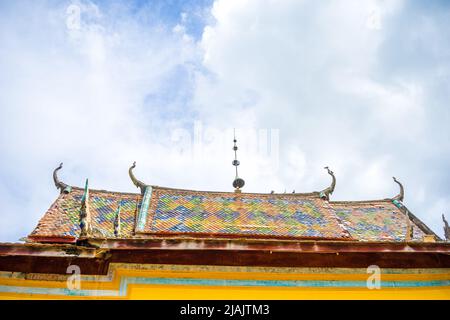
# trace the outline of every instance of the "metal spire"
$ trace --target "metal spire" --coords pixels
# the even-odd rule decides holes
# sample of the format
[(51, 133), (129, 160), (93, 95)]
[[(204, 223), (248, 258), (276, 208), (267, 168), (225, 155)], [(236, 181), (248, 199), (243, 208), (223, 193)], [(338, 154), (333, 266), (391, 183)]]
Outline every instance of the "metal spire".
[(240, 163), (237, 159), (237, 152), (238, 148), (236, 144), (237, 142), (235, 132), (235, 128), (234, 130), (234, 141), (233, 139), (234, 144), (233, 148), (235, 156), (235, 158), (232, 163), (235, 168), (235, 178), (232, 185), (235, 189), (235, 192), (241, 192), (240, 188), (241, 189), (245, 184), (245, 181), (238, 176), (238, 167)]

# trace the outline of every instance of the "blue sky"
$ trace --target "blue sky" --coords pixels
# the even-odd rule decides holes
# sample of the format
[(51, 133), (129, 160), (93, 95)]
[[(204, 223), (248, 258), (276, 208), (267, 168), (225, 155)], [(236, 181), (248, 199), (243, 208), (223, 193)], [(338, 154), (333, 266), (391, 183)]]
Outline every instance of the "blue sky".
[[(447, 1), (378, 1), (374, 0), (314, 1), (307, 0), (125, 1), (4, 1), (0, 2), (0, 198), (0, 241), (15, 241), (30, 232), (57, 195), (51, 177), (52, 170), (63, 160), (62, 181), (79, 186), (88, 177), (92, 188), (136, 192), (127, 175), (128, 166), (136, 160), (138, 177), (150, 184), (200, 190), (232, 190), (232, 128), (237, 128), (240, 145), (241, 175), (246, 181), (245, 192), (289, 191), (307, 192), (324, 188), (330, 183), (323, 166), (329, 165), (337, 175), (337, 185), (333, 200), (379, 199), (394, 196), (398, 191), (392, 176), (403, 182), (406, 190), (405, 204), (437, 233), (443, 235), (441, 214), (449, 216), (450, 200), (450, 114), (448, 103), (450, 96), (450, 6)], [(73, 7), (80, 11), (78, 25), (73, 23)]]

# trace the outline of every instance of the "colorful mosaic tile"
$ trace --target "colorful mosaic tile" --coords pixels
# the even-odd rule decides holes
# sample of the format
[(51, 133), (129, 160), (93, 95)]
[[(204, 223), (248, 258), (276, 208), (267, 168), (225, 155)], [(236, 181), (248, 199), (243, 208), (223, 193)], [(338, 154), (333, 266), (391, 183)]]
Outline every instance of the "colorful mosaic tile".
[[(357, 203), (341, 205), (332, 203), (333, 210), (340, 219), (352, 236), (357, 239), (365, 241), (387, 240), (396, 241), (401, 241), (405, 240), (407, 224), (405, 214), (400, 211), (391, 201), (386, 201), (381, 203)], [(412, 223), (413, 229), (413, 240), (422, 240), (424, 232)]]
[(281, 195), (272, 196), (268, 195), (238, 195), (231, 193), (198, 193), (186, 191), (160, 190), (153, 192), (150, 216), (144, 231), (148, 233), (190, 233), (213, 234), (263, 235), (274, 236), (336, 238), (345, 238), (349, 235), (339, 224), (334, 215), (327, 209), (323, 207), (323, 201), (318, 198)]
[[(141, 210), (142, 195), (91, 190), (89, 201), (93, 232), (93, 237), (114, 238), (114, 222), (118, 206), (121, 205), (121, 228), (120, 238), (133, 238), (136, 232), (140, 236), (159, 234), (205, 234), (253, 236), (273, 236), (307, 238), (350, 238), (365, 241), (403, 241), (406, 233), (406, 216), (390, 201), (354, 202), (326, 202), (316, 195), (262, 194), (242, 194), (219, 192), (200, 192), (153, 187), (151, 194), (149, 206), (145, 213), (142, 226), (137, 229), (136, 219)], [(62, 193), (46, 213), (30, 236), (39, 237), (76, 237), (80, 236), (79, 219), (83, 189), (74, 188), (69, 194)], [(411, 222), (413, 229), (413, 239), (421, 241), (425, 232)]]
[[(135, 195), (119, 194), (97, 191), (90, 191), (89, 205), (93, 230), (96, 237), (106, 237), (110, 238), (114, 237), (114, 222), (117, 209), (120, 203), (121, 209), (120, 213), (121, 221), (121, 232), (120, 237), (128, 238), (132, 236), (134, 232), (136, 208), (140, 200), (140, 195)], [(61, 194), (56, 201), (40, 221), (38, 225), (31, 235), (43, 237), (47, 236), (74, 237), (78, 237), (80, 233), (79, 219), (83, 191), (75, 189), (70, 194)]]

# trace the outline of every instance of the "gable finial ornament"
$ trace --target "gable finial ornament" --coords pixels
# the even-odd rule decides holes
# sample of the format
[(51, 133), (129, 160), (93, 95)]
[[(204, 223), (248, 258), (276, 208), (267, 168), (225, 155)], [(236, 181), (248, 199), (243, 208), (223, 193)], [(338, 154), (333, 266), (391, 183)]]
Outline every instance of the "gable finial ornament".
[(325, 200), (329, 200), (330, 198), (330, 196), (333, 192), (335, 188), (336, 183), (336, 179), (333, 171), (330, 170), (328, 166), (324, 167), (324, 170), (325, 168), (330, 176), (331, 174), (332, 180), (332, 181), (331, 185), (320, 192), (320, 197)]
[(63, 167), (63, 163), (61, 162), (58, 167), (54, 169), (53, 174), (53, 178), (56, 188), (60, 190), (60, 193), (68, 193), (71, 191), (71, 187), (68, 185), (60, 181), (58, 177), (57, 172)]
[(398, 195), (393, 198), (393, 200), (397, 200), (398, 201), (403, 202), (404, 198), (404, 188), (402, 184), (394, 177), (393, 178), (394, 182), (398, 184), (400, 188), (400, 191)]
[(442, 218), (444, 223), (444, 234), (447, 241), (450, 241), (450, 228), (448, 223), (446, 219), (445, 218), (444, 214), (442, 214)]
[(129, 175), (132, 181), (135, 186), (141, 189), (141, 192), (143, 195), (147, 186), (146, 184), (136, 178), (133, 172), (133, 170), (136, 166), (136, 162), (134, 161), (132, 166), (129, 169)]

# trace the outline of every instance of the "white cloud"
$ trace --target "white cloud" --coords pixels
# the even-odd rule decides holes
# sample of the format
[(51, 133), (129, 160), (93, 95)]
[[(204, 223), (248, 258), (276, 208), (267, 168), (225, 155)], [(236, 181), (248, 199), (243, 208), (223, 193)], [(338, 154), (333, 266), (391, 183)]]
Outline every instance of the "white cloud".
[[(186, 42), (168, 28), (164, 29), (157, 24), (140, 24), (130, 16), (114, 10), (104, 13), (92, 3), (81, 2), (81, 29), (67, 29), (66, 24), (66, 5), (55, 8), (35, 4), (11, 5), (4, 12), (0, 24), (2, 30), (0, 58), (0, 85), (4, 93), (0, 99), (2, 171), (0, 202), (9, 204), (1, 214), (2, 219), (18, 225), (15, 229), (5, 222), (0, 225), (2, 239), (16, 240), (21, 229), (21, 237), (29, 232), (56, 195), (50, 179), (52, 170), (62, 159), (66, 165), (62, 173), (66, 182), (80, 186), (85, 177), (90, 177), (91, 186), (99, 188), (126, 189), (133, 190), (127, 176), (127, 168), (133, 160), (138, 160), (141, 170), (158, 166), (171, 148), (158, 143), (164, 138), (165, 132), (151, 131), (151, 127), (160, 127), (161, 118), (153, 111), (163, 108), (147, 97), (158, 93), (161, 85), (178, 67), (188, 63), (192, 58), (191, 43)], [(20, 193), (14, 188), (15, 184), (23, 187)], [(23, 20), (16, 20), (17, 16), (23, 14)], [(35, 198), (38, 194), (42, 197), (38, 202)]]
[[(242, 115), (252, 115), (244, 120), (256, 127), (280, 128), (280, 170), (272, 177), (254, 176), (261, 192), (268, 185), (282, 186), (299, 191), (316, 190), (330, 182), (322, 167), (328, 165), (334, 170), (338, 178), (334, 199), (346, 200), (383, 198), (396, 195), (398, 191), (391, 178), (395, 174), (406, 186), (406, 203), (412, 211), (425, 220), (442, 236), (438, 217), (440, 212), (431, 212), (416, 191), (432, 189), (432, 182), (426, 182), (432, 170), (421, 155), (431, 151), (423, 142), (429, 139), (430, 92), (427, 83), (409, 75), (421, 71), (414, 66), (409, 68), (409, 74), (402, 73), (392, 74), (385, 66), (386, 56), (402, 47), (414, 45), (410, 43), (389, 43), (391, 35), (401, 28), (394, 23), (411, 13), (402, 1), (336, 1), (325, 2), (303, 1), (243, 1), (217, 0), (213, 6), (212, 13), (216, 21), (205, 28), (201, 44), (204, 55), (204, 63), (209, 73), (198, 74), (195, 101), (199, 114), (211, 124), (220, 125), (224, 119), (237, 126), (242, 125)], [(432, 51), (447, 50), (443, 45), (433, 42)], [(300, 155), (297, 169), (292, 166), (294, 153)], [(371, 27), (367, 27), (367, 17), (376, 18)], [(442, 155), (437, 152), (427, 156), (439, 159)], [(420, 34), (420, 26), (414, 26), (413, 34)], [(436, 30), (426, 23), (425, 30)], [(439, 73), (447, 69), (440, 64)], [(436, 198), (431, 193), (427, 193), (432, 201)], [(442, 163), (439, 168), (444, 169), (446, 165)]]
[[(205, 10), (182, 11), (174, 24), (161, 20), (147, 5), (135, 12), (125, 3), (103, 7), (87, 1), (74, 2), (81, 10), (80, 28), (67, 28), (67, 3), (54, 7), (47, 3), (11, 4), (0, 10), (0, 101), (0, 178), (0, 202), (7, 203), (1, 212), (0, 239), (13, 240), (28, 233), (57, 195), (51, 180), (51, 171), (62, 159), (66, 164), (61, 174), (67, 183), (81, 185), (87, 176), (93, 188), (135, 191), (127, 176), (128, 164), (138, 161), (137, 176), (146, 183), (193, 189), (230, 190), (233, 177), (231, 128), (238, 128), (240, 176), (246, 180), (245, 191), (309, 192), (329, 186), (330, 179), (323, 167), (329, 165), (338, 178), (333, 199), (346, 200), (383, 198), (397, 194), (397, 187), (390, 178), (394, 175), (405, 183), (407, 206), (442, 236), (440, 215), (450, 200), (442, 172), (448, 171), (448, 144), (443, 137), (448, 135), (445, 96), (435, 97), (439, 87), (448, 82), (449, 62), (443, 58), (426, 69), (419, 63), (398, 67), (396, 52), (431, 42), (427, 54), (438, 56), (448, 51), (437, 21), (430, 20), (407, 29), (398, 21), (406, 21), (411, 11), (403, 1), (304, 1), (216, 0), (213, 6), (200, 39), (189, 33), (191, 20), (205, 14)], [(277, 158), (263, 149), (272, 142)], [(273, 139), (264, 142), (271, 129), (275, 129)], [(435, 139), (432, 128), (438, 129), (441, 139)], [(430, 37), (420, 37), (422, 28)], [(395, 40), (401, 34), (404, 43)], [(202, 127), (194, 126), (197, 119)]]

